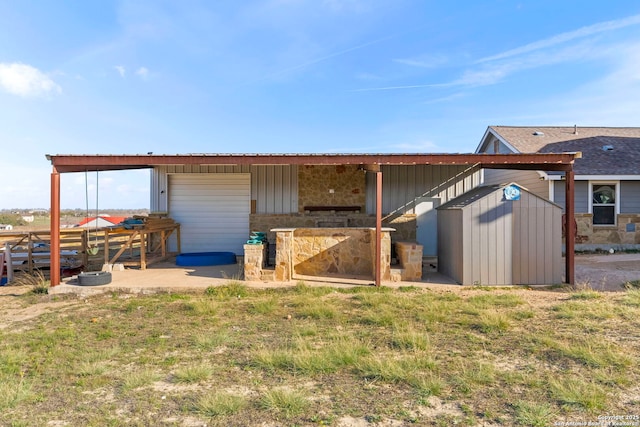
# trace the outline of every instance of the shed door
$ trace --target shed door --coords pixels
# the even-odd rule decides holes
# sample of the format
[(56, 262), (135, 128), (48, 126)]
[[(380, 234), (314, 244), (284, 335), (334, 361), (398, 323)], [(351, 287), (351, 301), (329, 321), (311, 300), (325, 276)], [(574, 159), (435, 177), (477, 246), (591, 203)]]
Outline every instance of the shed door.
[[(231, 251), (238, 255), (243, 254), (243, 244), (247, 241), (249, 234), (250, 196), (250, 174), (206, 174), (177, 174), (169, 176), (169, 215), (180, 224), (181, 244), (181, 252)], [(176, 250), (175, 241), (172, 250)]]

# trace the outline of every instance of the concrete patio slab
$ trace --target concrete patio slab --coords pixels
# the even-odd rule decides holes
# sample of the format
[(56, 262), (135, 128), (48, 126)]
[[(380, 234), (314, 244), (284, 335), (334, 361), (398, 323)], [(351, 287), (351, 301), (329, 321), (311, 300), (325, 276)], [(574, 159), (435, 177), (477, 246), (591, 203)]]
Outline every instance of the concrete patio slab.
[[(85, 296), (108, 292), (147, 293), (185, 291), (204, 291), (207, 287), (224, 285), (232, 280), (237, 280), (249, 287), (256, 288), (273, 288), (292, 287), (301, 281), (310, 286), (330, 286), (335, 287), (372, 286), (373, 279), (358, 277), (348, 278), (301, 276), (289, 282), (257, 281), (243, 281), (243, 266), (239, 264), (214, 266), (178, 267), (171, 260), (153, 265), (145, 270), (135, 269), (113, 270), (111, 284), (96, 286), (80, 286), (76, 276), (63, 280), (63, 283), (50, 289), (49, 294), (73, 293)], [(383, 286), (397, 287), (406, 286), (459, 286), (449, 278), (436, 272), (429, 272), (424, 274), (422, 282), (384, 282)]]

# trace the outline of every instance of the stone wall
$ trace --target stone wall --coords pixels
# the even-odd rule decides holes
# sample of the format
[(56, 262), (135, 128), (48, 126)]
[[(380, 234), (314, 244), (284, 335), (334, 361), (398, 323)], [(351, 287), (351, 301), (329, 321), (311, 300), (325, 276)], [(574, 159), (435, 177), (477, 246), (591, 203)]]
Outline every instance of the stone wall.
[(298, 167), (298, 212), (304, 212), (304, 206), (361, 206), (361, 211), (365, 211), (366, 195), (366, 181), (365, 172), (358, 169), (358, 165), (307, 165)]
[(602, 248), (636, 248), (640, 243), (640, 214), (619, 214), (617, 217), (617, 225), (613, 226), (593, 226), (592, 221), (592, 214), (575, 214), (577, 227), (576, 240), (576, 248), (594, 249), (601, 244)]
[(263, 269), (265, 262), (265, 245), (261, 244), (258, 245), (254, 244), (244, 244), (244, 278), (248, 281), (257, 281), (261, 279)]
[[(275, 281), (290, 281), (295, 274), (314, 276), (359, 276), (374, 278), (375, 274), (375, 229), (333, 228), (305, 228), (301, 229), (280, 230), (276, 233), (277, 247), (275, 273)], [(382, 236), (381, 270), (382, 280), (390, 280), (391, 246), (390, 231), (383, 231)]]
[(395, 245), (400, 267), (399, 271), (400, 275), (400, 280), (405, 281), (420, 281), (422, 277), (423, 246), (410, 242), (397, 242)]

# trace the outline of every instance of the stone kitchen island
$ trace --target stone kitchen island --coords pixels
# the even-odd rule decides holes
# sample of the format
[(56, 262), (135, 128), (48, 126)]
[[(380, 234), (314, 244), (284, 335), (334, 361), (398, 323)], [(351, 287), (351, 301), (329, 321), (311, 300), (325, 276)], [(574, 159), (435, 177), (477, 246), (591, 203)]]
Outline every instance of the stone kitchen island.
[[(296, 279), (299, 276), (336, 277), (375, 279), (376, 229), (364, 227), (349, 227), (321, 228), (281, 228), (270, 230), (276, 233), (275, 280), (284, 282)], [(390, 233), (396, 230), (392, 228), (381, 228), (381, 272), (382, 280), (389, 280), (391, 269), (391, 239)]]

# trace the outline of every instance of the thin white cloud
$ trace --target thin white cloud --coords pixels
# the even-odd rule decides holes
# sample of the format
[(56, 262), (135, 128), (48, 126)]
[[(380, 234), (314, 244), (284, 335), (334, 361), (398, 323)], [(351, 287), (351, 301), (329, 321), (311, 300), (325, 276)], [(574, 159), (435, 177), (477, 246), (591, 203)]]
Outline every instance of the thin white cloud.
[(414, 67), (423, 68), (435, 68), (443, 65), (447, 63), (448, 61), (446, 57), (442, 55), (424, 55), (419, 57), (411, 58), (402, 58), (394, 59), (393, 62)]
[(543, 52), (536, 52), (520, 57), (488, 64), (482, 64), (480, 69), (468, 70), (458, 79), (453, 82), (453, 85), (466, 86), (486, 86), (496, 84), (508, 76), (521, 71), (552, 65), (575, 62), (583, 60), (594, 60), (601, 59), (606, 55), (607, 49), (601, 46), (595, 46), (590, 41), (585, 41), (580, 43), (565, 47), (561, 49), (553, 49)]
[(599, 79), (591, 81), (568, 92), (559, 93), (553, 98), (547, 101), (544, 106), (540, 108), (545, 114), (581, 125), (608, 126), (633, 126), (637, 124), (637, 113), (640, 109), (640, 72), (637, 67), (640, 62), (640, 42), (617, 47), (615, 53), (616, 67), (607, 75)]
[(608, 21), (586, 26), (576, 30), (559, 34), (549, 38), (541, 40), (513, 49), (494, 55), (486, 57), (475, 62), (480, 63), (493, 61), (507, 58), (551, 47), (570, 41), (581, 38), (634, 25), (640, 24), (640, 15), (634, 15), (629, 17), (617, 20)]
[(426, 104), (434, 104), (448, 102), (452, 101), (457, 100), (466, 96), (466, 94), (461, 92), (459, 92), (448, 96), (432, 99), (427, 100), (423, 103)]
[(51, 78), (36, 68), (29, 65), (18, 63), (0, 63), (0, 87), (9, 93), (24, 97), (33, 97), (44, 96), (51, 93), (58, 94), (62, 92), (60, 86), (54, 82)]
[(135, 74), (144, 79), (146, 79), (147, 78), (149, 74), (149, 70), (145, 67), (139, 67)]
[(114, 68), (119, 74), (122, 78), (124, 78), (126, 73), (126, 71), (125, 67), (120, 65), (115, 65)]
[(352, 90), (352, 92), (363, 92), (430, 88), (490, 86), (498, 83), (511, 75), (521, 71), (552, 65), (586, 60), (590, 61), (599, 60), (609, 55), (609, 47), (595, 44), (589, 39), (563, 47), (557, 47), (540, 52), (528, 52), (517, 57), (507, 57), (503, 60), (478, 64), (473, 68), (464, 71), (460, 77), (450, 82), (425, 84), (404, 85), (368, 88)]
[[(640, 24), (640, 15), (634, 15), (622, 19), (603, 22), (583, 27), (576, 30), (563, 33), (494, 55), (483, 58), (474, 62), (479, 68), (466, 70), (461, 77), (453, 81), (445, 83), (405, 85), (357, 89), (352, 92), (384, 91), (440, 87), (447, 87), (466, 86), (471, 87), (492, 85), (498, 83), (510, 75), (520, 71), (545, 66), (579, 60), (592, 60), (604, 56), (605, 47), (595, 45), (593, 41), (587, 40), (562, 47), (559, 45), (602, 33)], [(419, 57), (406, 59), (395, 59), (394, 62), (417, 67), (430, 68), (435, 58)]]

